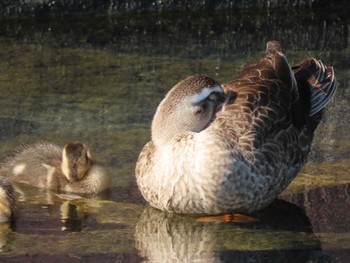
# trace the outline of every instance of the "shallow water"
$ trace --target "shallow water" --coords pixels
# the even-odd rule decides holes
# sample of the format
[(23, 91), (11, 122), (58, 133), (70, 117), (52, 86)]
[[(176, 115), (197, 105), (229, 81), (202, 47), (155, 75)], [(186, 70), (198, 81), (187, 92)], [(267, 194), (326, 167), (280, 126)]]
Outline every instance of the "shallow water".
[[(0, 153), (1, 160), (19, 146), (41, 140), (54, 141), (60, 144), (73, 140), (82, 140), (90, 146), (93, 156), (104, 165), (112, 177), (111, 190), (97, 197), (76, 199), (18, 184), (20, 195), (18, 219), (13, 226), (2, 225), (0, 229), (0, 260), (13, 262), (21, 260), (75, 262), (81, 261), (98, 262), (138, 262), (146, 260), (153, 262), (306, 262), (345, 262), (350, 255), (350, 187), (349, 163), (350, 75), (349, 19), (346, 6), (334, 6), (326, 10), (297, 9), (257, 10), (250, 11), (224, 10), (200, 12), (129, 13), (111, 16), (82, 16), (58, 18), (16, 19), (3, 20), (0, 24)], [(245, 63), (262, 55), (266, 41), (272, 39), (280, 40), (292, 65), (307, 55), (316, 56), (328, 65), (333, 65), (339, 82), (339, 89), (317, 132), (309, 163), (287, 190), (281, 195), (281, 199), (265, 210), (256, 214), (260, 221), (253, 224), (199, 224), (191, 217), (166, 214), (147, 207), (136, 186), (134, 176), (134, 164), (141, 149), (150, 137), (150, 123), (157, 105), (168, 89), (186, 76), (197, 73), (207, 73), (223, 83), (233, 77)]]

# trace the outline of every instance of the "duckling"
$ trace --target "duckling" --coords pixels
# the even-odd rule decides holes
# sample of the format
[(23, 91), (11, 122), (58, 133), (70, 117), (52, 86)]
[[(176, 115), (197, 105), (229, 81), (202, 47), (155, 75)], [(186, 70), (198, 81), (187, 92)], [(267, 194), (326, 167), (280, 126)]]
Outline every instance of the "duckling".
[(27, 184), (38, 187), (48, 189), (67, 192), (93, 194), (101, 192), (108, 188), (110, 179), (102, 167), (93, 163), (88, 146), (80, 142), (71, 142), (66, 144), (63, 149), (59, 146), (55, 144), (46, 142), (42, 142), (31, 145), (28, 145), (18, 149), (13, 157), (10, 157), (5, 161), (0, 169), (0, 172), (12, 180), (16, 182)]
[(277, 41), (267, 42), (266, 54), (260, 60), (247, 64), (236, 78), (222, 85), (211, 77), (200, 75), (191, 76), (181, 81), (170, 90), (159, 105), (152, 121), (151, 140), (143, 147), (136, 164), (136, 180), (142, 194), (152, 207), (169, 212), (188, 214), (207, 214), (211, 215), (237, 212), (242, 213), (249, 213), (263, 208), (271, 203), (289, 184), (306, 162), (314, 133), (325, 107), (334, 96), (337, 86), (332, 67), (327, 67), (320, 61), (313, 58), (306, 59), (295, 67), (291, 68)]
[(14, 187), (12, 185), (10, 181), (2, 176), (0, 176), (0, 223), (2, 223), (10, 221), (14, 219), (16, 210), (16, 199)]

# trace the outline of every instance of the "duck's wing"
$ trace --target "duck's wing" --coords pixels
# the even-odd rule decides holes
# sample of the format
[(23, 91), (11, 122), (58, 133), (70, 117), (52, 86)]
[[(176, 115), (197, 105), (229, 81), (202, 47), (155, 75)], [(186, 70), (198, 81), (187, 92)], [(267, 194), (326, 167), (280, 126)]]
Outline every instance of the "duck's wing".
[(298, 87), (298, 91), (300, 95), (300, 99), (301, 103), (305, 106), (310, 123), (310, 128), (312, 132), (315, 130), (323, 114), (324, 109), (334, 96), (338, 86), (337, 82), (335, 78), (333, 67), (328, 67), (321, 62), (321, 61), (314, 58), (307, 58), (293, 68)]
[(266, 55), (261, 59), (245, 66), (237, 78), (223, 85), (226, 93), (235, 93), (235, 100), (223, 106), (223, 110), (218, 112), (216, 118), (207, 129), (220, 134), (221, 138), (231, 143), (231, 148), (240, 153), (247, 164), (252, 173), (263, 175), (270, 180), (278, 180), (267, 184), (277, 188), (273, 191), (279, 191), (285, 187), (305, 163), (310, 147), (312, 137), (307, 127), (307, 121), (305, 111), (300, 102), (298, 90), (293, 71), (289, 66), (285, 57), (278, 47), (274, 49), (268, 45)]
[(223, 85), (226, 93), (234, 93), (235, 97), (234, 101), (224, 106), (222, 111), (218, 112), (217, 117), (213, 123), (213, 129), (220, 130), (228, 132), (227, 136), (240, 140), (249, 137), (257, 143), (260, 141), (265, 141), (276, 136), (276, 133), (287, 129), (292, 125), (296, 127), (302, 127), (305, 123), (305, 115), (302, 108), (298, 108), (298, 114), (294, 113), (295, 104), (298, 100), (299, 96), (294, 75), (278, 45), (273, 46), (268, 44), (266, 54), (262, 59), (248, 64), (242, 70), (238, 77)]
[(279, 46), (278, 42), (272, 41), (267, 44), (266, 54), (262, 59), (246, 65), (238, 77), (223, 85), (226, 93), (235, 94), (235, 100), (225, 105), (222, 111), (218, 112), (216, 118), (208, 129), (219, 133), (244, 155), (247, 160), (254, 162), (263, 162), (276, 163), (280, 161), (280, 165), (296, 165), (298, 170), (306, 160), (314, 132), (324, 108), (334, 95), (337, 87), (332, 68), (324, 66), (321, 62), (314, 59), (305, 60), (293, 69), (289, 65)]

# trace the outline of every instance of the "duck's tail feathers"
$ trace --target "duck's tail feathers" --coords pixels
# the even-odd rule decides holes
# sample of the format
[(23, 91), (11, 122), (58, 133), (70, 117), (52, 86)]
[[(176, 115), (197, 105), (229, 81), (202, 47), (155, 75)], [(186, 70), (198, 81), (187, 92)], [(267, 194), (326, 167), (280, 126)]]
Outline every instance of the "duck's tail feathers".
[(287, 87), (291, 87), (292, 91), (297, 98), (298, 95), (296, 94), (298, 94), (294, 77), (293, 78), (293, 73), (290, 67), (286, 58), (282, 52), (280, 43), (277, 41), (273, 40), (266, 43), (266, 56), (271, 62), (272, 66), (274, 69), (279, 79), (287, 85)]
[(294, 72), (295, 77), (297, 81), (298, 89), (300, 98), (303, 104), (307, 107), (308, 113), (309, 118), (317, 122), (319, 121), (322, 115), (323, 111), (325, 107), (331, 100), (335, 94), (338, 86), (335, 77), (333, 67), (328, 67), (324, 65), (321, 61), (314, 58), (310, 58), (304, 60), (298, 65), (292, 68)]

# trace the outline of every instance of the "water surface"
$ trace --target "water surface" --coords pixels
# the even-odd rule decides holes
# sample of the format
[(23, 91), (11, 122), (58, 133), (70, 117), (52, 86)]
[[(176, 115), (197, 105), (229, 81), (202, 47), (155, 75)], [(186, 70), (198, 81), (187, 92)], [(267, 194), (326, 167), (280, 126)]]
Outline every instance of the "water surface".
[[(92, 155), (105, 166), (112, 177), (111, 190), (96, 197), (74, 199), (22, 185), (17, 185), (20, 192), (19, 216), (14, 225), (2, 225), (0, 229), (0, 260), (13, 262), (19, 260), (77, 262), (82, 261), (103, 262), (256, 262), (345, 262), (350, 255), (350, 190), (349, 161), (350, 77), (349, 19), (346, 6), (334, 6), (330, 9), (226, 10), (188, 12), (128, 13), (110, 16), (83, 16), (52, 18), (7, 19), (0, 22), (0, 158), (4, 158), (18, 146), (42, 140), (53, 141), (63, 145), (66, 141), (79, 140), (86, 142), (92, 150)], [(166, 92), (177, 82), (189, 75), (199, 73), (209, 74), (222, 83), (231, 79), (245, 63), (262, 55), (266, 41), (277, 38), (282, 44), (292, 65), (307, 56), (316, 56), (328, 65), (333, 65), (339, 82), (339, 89), (316, 134), (310, 162), (291, 185), (273, 205), (255, 215), (260, 221), (253, 224), (200, 224), (192, 217), (166, 214), (150, 208), (144, 202), (137, 188), (134, 177), (134, 165), (140, 150), (150, 138), (150, 122), (158, 104)]]

